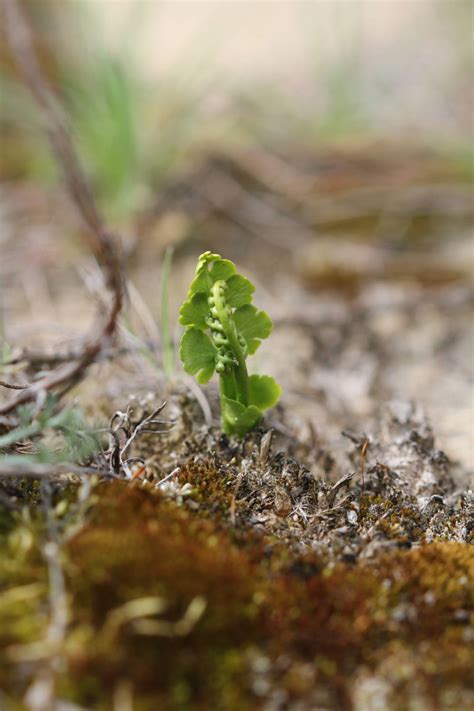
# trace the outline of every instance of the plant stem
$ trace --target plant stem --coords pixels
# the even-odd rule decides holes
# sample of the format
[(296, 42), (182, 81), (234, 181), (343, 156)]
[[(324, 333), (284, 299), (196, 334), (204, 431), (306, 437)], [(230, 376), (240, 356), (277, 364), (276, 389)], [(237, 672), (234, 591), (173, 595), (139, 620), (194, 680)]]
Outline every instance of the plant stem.
[[(217, 313), (217, 316), (223, 328), (231, 350), (236, 358), (237, 362), (232, 368), (235, 385), (235, 398), (245, 406), (249, 405), (249, 379), (245, 361), (245, 356), (239, 341), (235, 326), (231, 316), (230, 308), (226, 305), (225, 301), (224, 292), (226, 285), (224, 281), (216, 281), (212, 288), (212, 294)], [(225, 379), (230, 376), (227, 374), (221, 374), (221, 390), (226, 394), (229, 384)]]

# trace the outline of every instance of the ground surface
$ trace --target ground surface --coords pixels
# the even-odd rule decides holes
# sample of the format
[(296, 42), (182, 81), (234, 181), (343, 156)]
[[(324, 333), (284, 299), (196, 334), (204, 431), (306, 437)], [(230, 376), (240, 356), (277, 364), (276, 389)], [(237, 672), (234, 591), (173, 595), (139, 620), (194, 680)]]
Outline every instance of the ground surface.
[[(474, 604), (472, 460), (472, 244), (468, 239), (472, 209), (468, 183), (457, 170), (428, 156), (400, 156), (397, 150), (289, 157), (254, 151), (209, 157), (164, 193), (138, 221), (127, 245), (130, 304), (122, 332), (122, 355), (93, 367), (89, 378), (71, 394), (89, 415), (104, 421), (130, 404), (135, 420), (167, 399), (162, 417), (174, 424), (167, 433), (139, 437), (133, 454), (146, 459), (146, 473), (132, 482), (56, 482), (50, 487), (10, 482), (2, 488), (0, 628), (1, 642), (0, 686), (5, 707), (40, 709), (53, 688), (60, 709), (253, 709), (305, 711), (315, 709), (469, 709), (474, 701), (472, 681)], [(158, 320), (160, 303), (157, 267), (167, 243), (176, 246), (169, 292), (172, 324), (199, 252), (209, 248), (235, 260), (257, 285), (256, 302), (274, 317), (274, 333), (254, 360), (253, 370), (274, 374), (284, 389), (281, 403), (244, 442), (229, 441), (220, 434), (215, 385), (201, 392), (177, 370), (169, 380), (162, 375)], [(95, 270), (59, 235), (69, 216), (62, 202), (26, 187), (9, 190), (2, 234), (5, 336), (10, 343), (57, 348), (87, 324), (98, 286)], [(79, 263), (86, 290), (76, 275)]]

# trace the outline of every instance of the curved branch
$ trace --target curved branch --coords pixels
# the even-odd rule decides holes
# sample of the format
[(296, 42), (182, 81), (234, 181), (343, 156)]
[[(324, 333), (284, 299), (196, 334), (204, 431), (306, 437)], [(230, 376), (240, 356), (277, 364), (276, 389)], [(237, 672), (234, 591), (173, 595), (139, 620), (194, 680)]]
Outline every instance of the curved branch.
[(74, 147), (63, 112), (38, 61), (29, 24), (17, 0), (4, 0), (3, 4), (6, 37), (11, 54), (20, 73), (42, 113), (51, 148), (62, 170), (68, 193), (87, 232), (89, 245), (102, 268), (107, 286), (111, 293), (111, 301), (108, 311), (99, 328), (86, 335), (82, 347), (74, 360), (62, 364), (28, 387), (0, 407), (0, 414), (10, 413), (19, 405), (37, 398), (40, 393), (52, 390), (60, 385), (68, 388), (80, 380), (84, 372), (110, 344), (117, 328), (117, 320), (123, 304), (123, 284), (119, 241), (108, 228), (103, 220)]

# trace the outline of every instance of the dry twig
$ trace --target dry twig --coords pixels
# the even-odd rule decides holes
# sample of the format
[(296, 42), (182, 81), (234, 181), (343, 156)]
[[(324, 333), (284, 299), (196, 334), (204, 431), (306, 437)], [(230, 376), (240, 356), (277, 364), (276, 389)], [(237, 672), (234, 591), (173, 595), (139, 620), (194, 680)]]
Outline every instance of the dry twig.
[(111, 444), (106, 456), (111, 474), (118, 475), (123, 472), (128, 479), (134, 479), (135, 475), (131, 468), (132, 464), (139, 464), (144, 472), (146, 468), (145, 460), (140, 457), (125, 457), (125, 454), (139, 435), (146, 433), (157, 434), (167, 430), (162, 430), (160, 426), (172, 427), (174, 422), (155, 418), (167, 406), (165, 401), (149, 415), (137, 422), (133, 422), (131, 418), (131, 407), (125, 412), (118, 411), (112, 416), (108, 432), (111, 438)]
[(27, 385), (21, 385), (9, 383), (5, 381), (1, 380), (0, 381), (0, 386), (4, 387), (8, 389), (18, 390), (22, 390), (27, 388), (31, 386)]
[(13, 58), (24, 80), (41, 111), (51, 147), (62, 169), (68, 192), (86, 230), (89, 244), (104, 273), (104, 279), (113, 297), (104, 318), (99, 312), (100, 326), (85, 337), (73, 360), (62, 363), (30, 386), (24, 389), (0, 407), (0, 415), (14, 411), (18, 405), (37, 399), (43, 393), (54, 390), (61, 386), (63, 392), (79, 381), (92, 362), (108, 348), (116, 332), (118, 316), (122, 308), (123, 298), (122, 273), (118, 241), (103, 221), (76, 153), (67, 126), (66, 120), (37, 58), (29, 25), (17, 0), (4, 0), (3, 6), (7, 41)]
[(109, 476), (113, 475), (107, 470), (89, 466), (83, 466), (70, 463), (59, 463), (15, 462), (9, 461), (6, 463), (0, 461), (0, 477), (5, 478), (49, 478), (57, 476), (74, 474), (79, 476), (86, 475), (95, 475)]

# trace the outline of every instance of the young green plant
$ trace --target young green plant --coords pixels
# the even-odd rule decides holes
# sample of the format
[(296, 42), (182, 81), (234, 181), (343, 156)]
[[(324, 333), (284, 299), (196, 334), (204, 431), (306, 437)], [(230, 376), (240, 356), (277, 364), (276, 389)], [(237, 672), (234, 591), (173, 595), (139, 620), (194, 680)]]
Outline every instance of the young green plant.
[(265, 312), (257, 310), (252, 301), (254, 287), (250, 281), (238, 273), (232, 262), (208, 251), (199, 256), (195, 277), (191, 284), (187, 297), (180, 310), (180, 323), (186, 328), (181, 340), (180, 355), (185, 370), (196, 377), (199, 384), (207, 383), (216, 371), (220, 379), (221, 424), (225, 434), (243, 436), (260, 422), (264, 411), (276, 404), (281, 394), (281, 389), (272, 377), (264, 375), (248, 375), (246, 363), (247, 356), (255, 353), (262, 341), (270, 335), (273, 323)]

